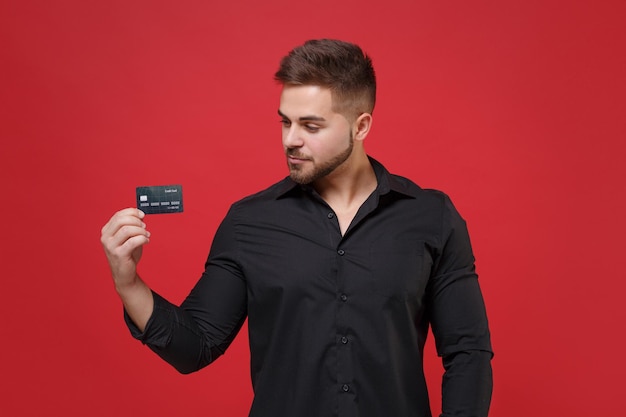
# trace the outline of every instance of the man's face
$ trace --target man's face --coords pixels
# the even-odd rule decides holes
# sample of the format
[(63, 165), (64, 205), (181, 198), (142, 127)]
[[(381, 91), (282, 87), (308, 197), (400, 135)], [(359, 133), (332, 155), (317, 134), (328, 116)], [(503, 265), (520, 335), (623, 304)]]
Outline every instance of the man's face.
[(316, 86), (299, 86), (285, 85), (280, 98), (279, 113), (282, 125), (282, 140), (291, 177), (295, 182), (302, 184), (309, 184), (334, 172), (349, 158), (352, 152), (353, 142), (350, 123), (343, 115), (332, 110), (332, 95), (330, 89)]

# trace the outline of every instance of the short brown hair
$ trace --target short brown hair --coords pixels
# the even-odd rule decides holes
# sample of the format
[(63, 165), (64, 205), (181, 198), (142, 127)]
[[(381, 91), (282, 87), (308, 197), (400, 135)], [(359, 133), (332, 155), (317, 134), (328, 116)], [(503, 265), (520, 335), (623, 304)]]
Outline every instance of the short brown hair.
[(274, 79), (284, 85), (314, 85), (329, 88), (332, 94), (334, 111), (341, 113), (350, 118), (356, 119), (362, 113), (372, 113), (374, 108), (376, 96), (376, 82), (374, 69), (370, 57), (364, 53), (358, 45), (338, 40), (326, 39), (310, 40), (292, 50), (281, 60), (279, 69), (275, 75)]

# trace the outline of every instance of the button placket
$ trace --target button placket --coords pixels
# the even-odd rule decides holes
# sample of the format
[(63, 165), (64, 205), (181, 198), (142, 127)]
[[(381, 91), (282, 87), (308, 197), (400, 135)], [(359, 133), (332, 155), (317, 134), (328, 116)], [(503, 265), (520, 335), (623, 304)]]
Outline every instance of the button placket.
[[(339, 387), (340, 393), (346, 394), (345, 398), (348, 398), (355, 394), (354, 387), (349, 384), (354, 381), (353, 360), (352, 355), (351, 340), (348, 336), (351, 327), (350, 322), (346, 320), (349, 316), (348, 311), (351, 309), (348, 303), (351, 299), (345, 291), (346, 279), (343, 275), (343, 268), (348, 268), (343, 264), (349, 261), (349, 255), (343, 246), (348, 244), (348, 240), (341, 238), (335, 245), (337, 267), (339, 272), (338, 277), (338, 294), (339, 300), (335, 341), (338, 355), (337, 381), (340, 383)], [(331, 216), (329, 212), (328, 218), (336, 218), (336, 215)]]

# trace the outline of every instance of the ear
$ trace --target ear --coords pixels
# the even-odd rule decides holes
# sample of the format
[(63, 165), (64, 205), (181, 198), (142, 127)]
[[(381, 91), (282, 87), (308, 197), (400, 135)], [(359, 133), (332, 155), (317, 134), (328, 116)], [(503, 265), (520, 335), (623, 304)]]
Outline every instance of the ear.
[(355, 121), (352, 126), (353, 132), (353, 136), (354, 140), (359, 141), (363, 141), (367, 136), (371, 128), (373, 119), (371, 113), (362, 113)]

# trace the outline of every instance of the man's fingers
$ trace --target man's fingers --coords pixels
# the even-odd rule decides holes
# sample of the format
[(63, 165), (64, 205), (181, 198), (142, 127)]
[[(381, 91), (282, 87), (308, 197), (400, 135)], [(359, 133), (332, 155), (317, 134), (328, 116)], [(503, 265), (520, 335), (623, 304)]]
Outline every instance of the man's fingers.
[(116, 212), (102, 229), (101, 242), (108, 256), (118, 258), (130, 258), (132, 253), (136, 248), (149, 242), (150, 233), (146, 229), (146, 225), (142, 219), (146, 216), (143, 212), (135, 208), (127, 208)]
[(148, 243), (149, 243), (149, 233), (146, 235), (136, 235), (129, 238), (125, 240), (123, 244), (119, 247), (120, 251), (120, 255), (125, 255), (132, 256), (134, 251), (138, 248)]
[(103, 227), (101, 231), (102, 237), (104, 238), (108, 236), (114, 235), (118, 232), (120, 228), (126, 225), (138, 226), (143, 228), (147, 227), (142, 220), (146, 215), (140, 210), (133, 208), (128, 208), (115, 213)]
[(142, 211), (136, 208), (126, 208), (117, 212), (114, 216), (119, 215), (124, 216), (128, 215), (138, 217), (138, 218), (143, 219), (145, 215), (146, 214)]
[[(144, 226), (138, 225), (140, 226), (126, 224), (119, 227), (119, 229), (113, 234), (104, 234), (102, 238), (102, 242), (106, 250), (111, 253), (117, 253), (119, 255), (127, 255), (138, 246), (134, 242), (140, 242), (139, 245), (149, 242), (150, 232), (146, 230)], [(131, 243), (127, 242), (131, 239)], [(120, 252), (117, 251), (119, 247)]]
[(111, 270), (116, 286), (123, 286), (136, 281), (136, 268), (141, 256), (143, 245), (149, 242), (150, 234), (146, 229), (146, 225), (142, 219), (146, 216), (143, 212), (135, 208), (128, 208), (119, 211), (113, 215), (109, 221), (104, 225), (101, 231), (101, 242)]

